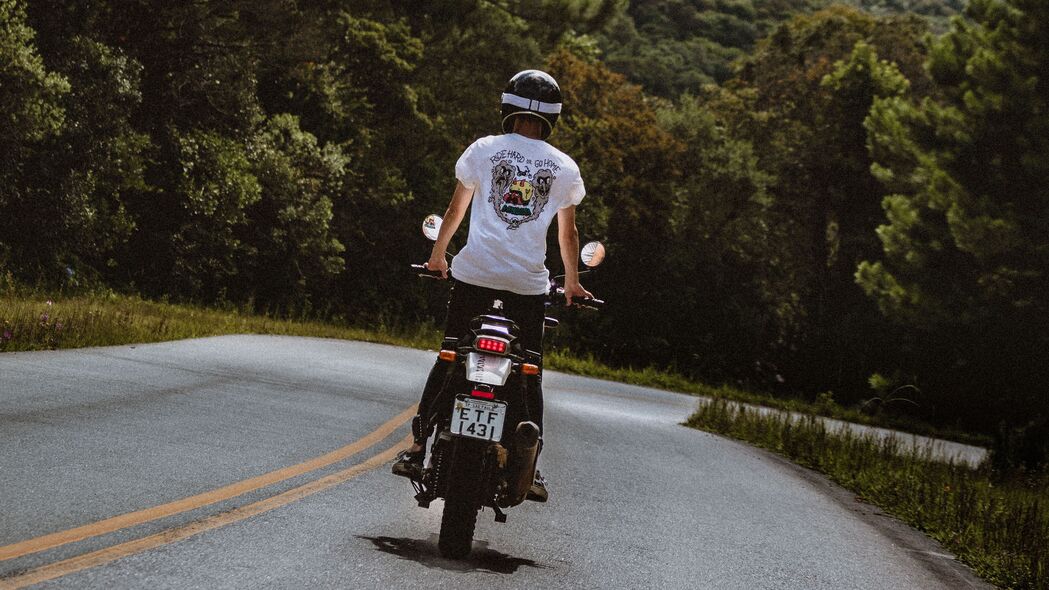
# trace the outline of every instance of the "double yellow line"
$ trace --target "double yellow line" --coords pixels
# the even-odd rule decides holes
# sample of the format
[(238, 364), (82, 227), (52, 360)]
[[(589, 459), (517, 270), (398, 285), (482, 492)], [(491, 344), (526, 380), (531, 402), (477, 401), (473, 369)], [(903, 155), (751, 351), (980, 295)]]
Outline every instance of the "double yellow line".
[[(316, 458), (213, 490), (150, 508), (124, 514), (85, 525), (0, 547), (0, 561), (25, 556), (210, 505), (308, 473), (344, 460), (373, 446), (387, 437), (415, 415), (418, 406), (413, 405), (359, 440)], [(0, 590), (21, 588), (108, 563), (133, 554), (178, 541), (269, 511), (336, 485), (382, 465), (393, 458), (399, 450), (411, 442), (411, 434), (385, 450), (345, 469), (260, 501), (175, 528), (40, 567), (0, 580)]]

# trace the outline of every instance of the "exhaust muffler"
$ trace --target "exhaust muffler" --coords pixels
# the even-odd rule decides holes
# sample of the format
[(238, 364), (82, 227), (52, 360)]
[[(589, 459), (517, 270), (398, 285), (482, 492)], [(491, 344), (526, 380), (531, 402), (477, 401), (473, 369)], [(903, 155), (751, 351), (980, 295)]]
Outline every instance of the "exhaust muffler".
[(514, 444), (510, 454), (507, 472), (507, 491), (499, 500), (499, 506), (504, 508), (518, 505), (525, 500), (534, 481), (534, 477), (539, 444), (539, 428), (535, 423), (529, 421), (519, 423), (514, 434)]

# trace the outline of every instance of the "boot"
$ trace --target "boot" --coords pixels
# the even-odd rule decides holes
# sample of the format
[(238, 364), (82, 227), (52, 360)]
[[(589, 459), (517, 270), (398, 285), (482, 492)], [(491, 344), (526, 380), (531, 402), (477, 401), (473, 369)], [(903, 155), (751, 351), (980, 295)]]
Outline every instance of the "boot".
[(422, 480), (423, 464), (425, 456), (425, 445), (428, 438), (430, 429), (422, 415), (416, 415), (412, 421), (412, 431), (415, 445), (421, 446), (419, 451), (413, 452), (409, 450), (405, 450), (399, 453), (391, 469), (393, 474), (403, 476), (415, 480)]
[(408, 449), (400, 452), (392, 466), (391, 470), (393, 474), (405, 477), (415, 480), (421, 480), (423, 473), (423, 463), (425, 451), (411, 452)]

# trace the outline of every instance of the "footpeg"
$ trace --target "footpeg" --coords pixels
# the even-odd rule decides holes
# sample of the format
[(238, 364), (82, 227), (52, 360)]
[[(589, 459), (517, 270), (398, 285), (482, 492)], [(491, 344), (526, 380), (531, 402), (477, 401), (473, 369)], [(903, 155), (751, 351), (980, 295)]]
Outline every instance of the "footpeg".
[(417, 484), (416, 490), (421, 490), (414, 497), (419, 507), (428, 509), (430, 507), (431, 501), (435, 499), (435, 495), (431, 491), (420, 484)]

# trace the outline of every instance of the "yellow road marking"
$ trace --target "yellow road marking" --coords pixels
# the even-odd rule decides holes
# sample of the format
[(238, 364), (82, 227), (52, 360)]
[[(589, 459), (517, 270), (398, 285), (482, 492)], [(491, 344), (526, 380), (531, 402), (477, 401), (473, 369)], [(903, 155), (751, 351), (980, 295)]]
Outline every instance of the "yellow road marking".
[(0, 547), (0, 561), (7, 560), (46, 550), (195, 509), (232, 498), (339, 462), (378, 443), (415, 415), (417, 406), (413, 405), (359, 440), (326, 454), (307, 461), (206, 492), (150, 508), (124, 514), (74, 528), (49, 534)]
[(356, 465), (266, 499), (175, 528), (37, 568), (6, 579), (0, 579), (0, 590), (13, 590), (47, 581), (89, 568), (106, 564), (125, 557), (164, 545), (176, 542), (264, 513), (334, 486), (382, 465), (395, 457), (399, 450), (412, 442), (410, 434), (391, 447)]

